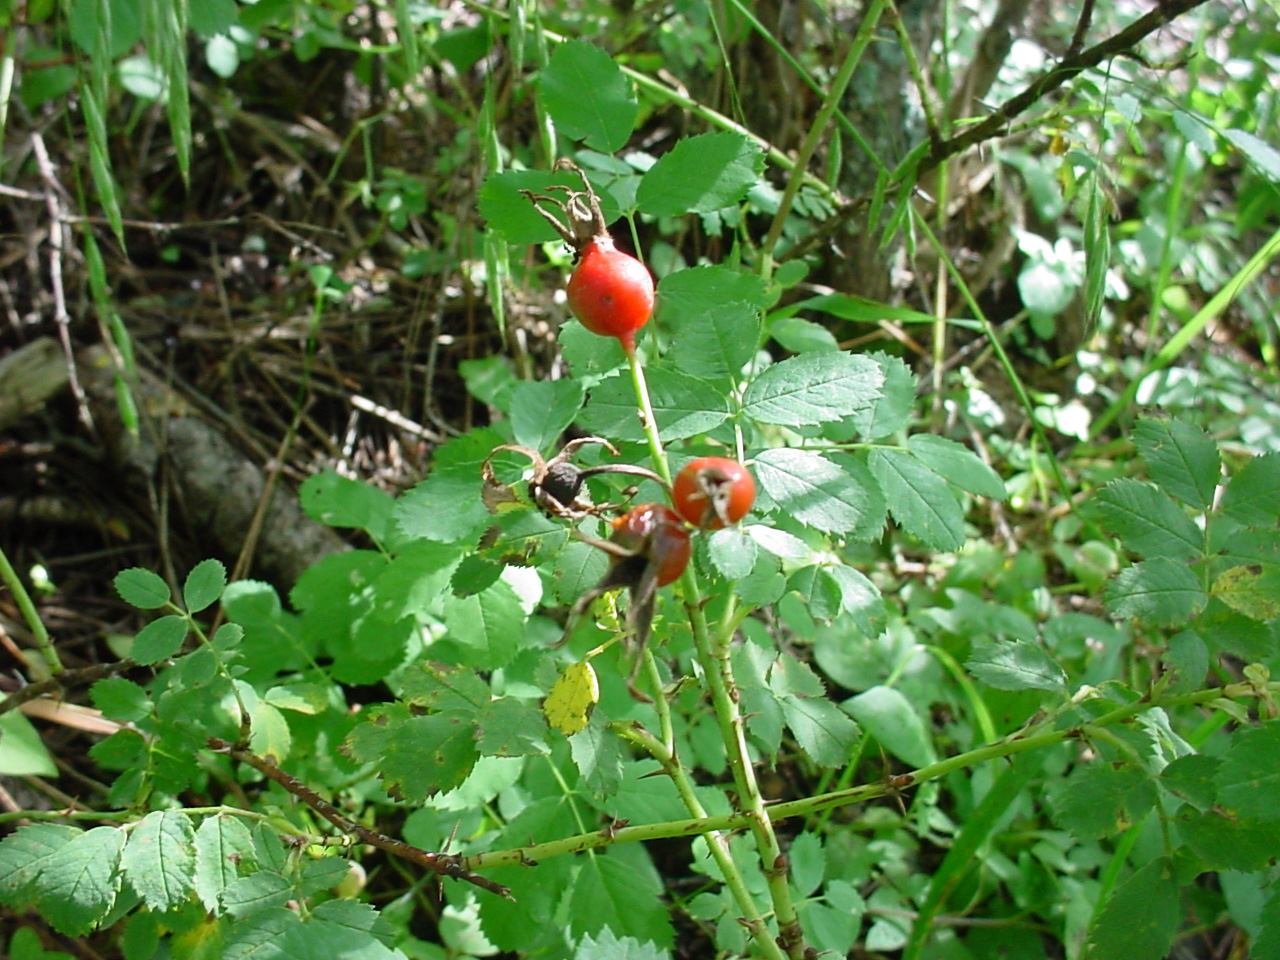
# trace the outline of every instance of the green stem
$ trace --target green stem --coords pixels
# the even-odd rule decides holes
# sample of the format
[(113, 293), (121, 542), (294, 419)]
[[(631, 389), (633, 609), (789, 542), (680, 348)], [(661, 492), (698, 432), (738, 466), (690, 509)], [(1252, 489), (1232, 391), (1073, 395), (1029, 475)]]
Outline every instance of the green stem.
[[(726, 833), (720, 830), (708, 830), (701, 833), (726, 882), (753, 937), (766, 956), (778, 960), (784, 960), (784, 955), (770, 933), (763, 916), (747, 888), (745, 880), (732, 857)], [(674, 783), (687, 809), (696, 818), (694, 822), (704, 823), (710, 820), (697, 797), (692, 782), (674, 754), (643, 727), (618, 723), (610, 726), (616, 733), (645, 750), (657, 760)]]
[(59, 658), (48, 633), (30, 596), (4, 551), (0, 547), (0, 577), (10, 590), (32, 633), (38, 648), (43, 656), (45, 665), (41, 665), (38, 661), (31, 661), (29, 665), (38, 680), (61, 674), (64, 668)]
[[(770, 892), (779, 929), (779, 937), (788, 957), (799, 960), (804, 956), (805, 946), (787, 879), (786, 861), (765, 808), (745, 739), (745, 722), (738, 708), (738, 696), (730, 658), (732, 631), (713, 640), (708, 628), (700, 586), (694, 567), (690, 565), (684, 571), (680, 583), (692, 630), (698, 658), (705, 674), (738, 796), (737, 805), (747, 814)], [(669, 487), (671, 478), (644, 376), (643, 367), (634, 349), (625, 350), (633, 379), (637, 401), (655, 470)]]
[[(907, 774), (872, 783), (767, 806), (768, 819), (778, 821), (802, 817), (823, 810), (870, 801), (990, 761), (1082, 738), (1082, 725), (1047, 730), (1038, 727), (928, 765)], [(748, 810), (736, 813), (624, 827), (606, 832), (598, 831), (503, 851), (490, 851), (460, 859), (467, 870), (480, 870), (581, 852), (614, 843), (637, 842), (698, 835), (714, 831), (740, 830), (751, 826), (755, 815)], [(1140, 699), (1087, 721), (1090, 729), (1112, 727), (1153, 709), (1203, 706), (1224, 698), (1264, 698), (1280, 696), (1280, 680), (1264, 684), (1236, 683), (1165, 698)]]

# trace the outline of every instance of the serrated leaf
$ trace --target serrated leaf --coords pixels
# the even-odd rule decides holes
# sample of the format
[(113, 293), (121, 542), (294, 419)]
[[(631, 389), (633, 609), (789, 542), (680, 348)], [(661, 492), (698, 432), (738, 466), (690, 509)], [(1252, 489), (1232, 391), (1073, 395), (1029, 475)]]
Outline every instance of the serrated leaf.
[(1275, 802), (1280, 790), (1280, 720), (1269, 720), (1239, 733), (1229, 748), (1215, 776), (1219, 803), (1243, 816), (1269, 822), (1280, 820), (1280, 803)]
[(743, 529), (736, 525), (712, 532), (706, 539), (707, 556), (719, 574), (728, 580), (737, 580), (747, 575), (755, 564), (758, 550), (757, 542)]
[(119, 868), (121, 852), (125, 842), (125, 833), (122, 829), (103, 826), (82, 833), (54, 851), (43, 863), (38, 883), (37, 905), (43, 918), (65, 936), (81, 936), (93, 929), (106, 915), (113, 905), (120, 886)]
[(876, 507), (880, 506), (879, 516), (883, 518), (883, 506), (878, 504), (872, 492), (855, 482), (854, 478), (829, 460), (808, 451), (791, 448), (778, 448), (764, 451), (755, 458), (756, 479), (778, 507), (805, 525), (829, 533), (849, 533), (872, 526), (877, 528)]
[(478, 535), (491, 519), (481, 497), (482, 481), (479, 463), (473, 476), (451, 472), (435, 471), (403, 495), (396, 503), (395, 525), (406, 539), (424, 539), (450, 544)]
[(749, 418), (764, 423), (792, 426), (804, 426), (820, 422), (841, 419), (868, 407), (879, 397), (885, 377), (878, 365), (864, 357), (845, 353), (820, 352), (805, 354), (782, 361), (768, 368), (749, 385), (743, 397), (743, 414)]
[(1146, 463), (1152, 480), (1168, 493), (1188, 505), (1201, 510), (1207, 509), (1212, 505), (1215, 491), (1221, 477), (1221, 461), (1216, 444), (1202, 428), (1177, 420), (1161, 420), (1145, 418), (1139, 420), (1133, 431), (1133, 441)]
[(1170, 626), (1184, 623), (1205, 607), (1207, 598), (1194, 571), (1183, 564), (1167, 558), (1157, 557), (1134, 565), (1120, 572), (1108, 585), (1106, 602), (1117, 616), (1139, 618), (1159, 626)]
[(581, 382), (568, 378), (559, 380), (521, 381), (512, 388), (510, 420), (515, 442), (535, 450), (544, 450), (560, 436), (578, 414), (584, 395)]
[(405, 706), (393, 703), (370, 712), (368, 721), (357, 726), (347, 737), (344, 747), (357, 763), (378, 763), (380, 778), (389, 794), (406, 802), (419, 803), (436, 794), (457, 787), (470, 772), (480, 755), (475, 743), (474, 716), (455, 712), (412, 717)]
[(778, 698), (785, 720), (800, 747), (816, 765), (833, 767), (849, 763), (852, 750), (859, 738), (859, 729), (856, 723), (829, 700), (816, 697), (805, 697), (789, 694)]
[(1114, 835), (1138, 823), (1153, 807), (1158, 797), (1154, 782), (1146, 770), (1134, 763), (1115, 764), (1096, 762), (1081, 767), (1072, 772), (1053, 800), (1055, 818), (1059, 824), (1083, 839), (1098, 839)]
[(876, 448), (868, 456), (868, 465), (884, 494), (890, 514), (904, 530), (927, 545), (939, 550), (955, 550), (964, 544), (964, 512), (955, 496), (939, 476), (913, 455), (900, 450)]
[(121, 867), (130, 884), (150, 910), (164, 912), (187, 900), (194, 882), (195, 860), (195, 833), (187, 815), (176, 810), (151, 812), (132, 828), (121, 857)]
[(599, 939), (593, 939), (590, 935), (586, 935), (578, 942), (572, 960), (670, 960), (670, 952), (660, 948), (652, 942), (638, 940), (630, 936), (616, 937), (610, 928), (606, 927), (600, 931)]
[[(674, 939), (669, 917), (660, 897), (661, 883), (643, 847), (633, 846), (636, 854), (622, 855), (612, 852), (586, 857), (568, 892), (569, 923), (574, 932), (580, 934), (597, 934), (607, 928), (621, 935), (669, 947)], [(644, 857), (644, 863), (638, 862), (638, 857)]]
[[(526, 190), (538, 195), (551, 195), (549, 188), (557, 187), (581, 190), (581, 182), (576, 176), (566, 171), (552, 172), (537, 170), (509, 170), (489, 176), (485, 181), (479, 195), (479, 210), (491, 229), (501, 234), (506, 241), (514, 245), (536, 244), (559, 240), (560, 236), (537, 211), (534, 203), (520, 191)], [(601, 198), (602, 210), (608, 221), (617, 217), (618, 211), (606, 192)]]
[(1280, 568), (1270, 565), (1234, 566), (1225, 570), (1216, 578), (1212, 587), (1211, 594), (1239, 613), (1255, 621), (1268, 621), (1280, 616)]
[(121, 597), (129, 604), (140, 609), (157, 609), (170, 602), (171, 596), (169, 586), (160, 576), (149, 570), (142, 568), (128, 568), (115, 576), (114, 585)]
[(685, 325), (727, 303), (749, 303), (761, 310), (767, 308), (775, 298), (759, 275), (719, 265), (703, 265), (673, 272), (663, 277), (658, 283), (655, 310), (655, 322), (662, 327), (679, 333)]
[(1280, 833), (1273, 824), (1249, 818), (1229, 817), (1219, 810), (1187, 812), (1173, 821), (1178, 837), (1202, 862), (1206, 868), (1214, 870), (1237, 870), (1243, 872), (1252, 872), (1265, 869), (1269, 862), (1280, 856)]
[[(645, 373), (661, 440), (668, 441), (687, 438), (708, 432), (728, 419), (728, 399), (722, 391), (712, 384), (672, 369), (657, 367)], [(580, 418), (583, 427), (615, 440), (643, 440), (644, 434), (637, 410), (634, 386), (629, 377), (617, 376), (604, 380), (592, 391)]]
[(1062, 667), (1039, 645), (1022, 640), (1000, 641), (979, 639), (974, 642), (972, 653), (964, 666), (979, 680), (995, 689), (1008, 690), (1038, 689), (1059, 692), (1065, 690), (1066, 674)]
[(195, 565), (183, 585), (184, 606), (189, 613), (197, 613), (207, 608), (219, 599), (227, 584), (226, 568), (219, 560), (207, 559)]
[(558, 45), (539, 75), (539, 97), (543, 106), (564, 134), (604, 153), (612, 153), (624, 146), (632, 131), (638, 108), (630, 83), (615, 62), (603, 50), (585, 41), (571, 40)]
[(144, 626), (135, 637), (130, 649), (130, 657), (141, 665), (155, 664), (172, 656), (180, 649), (187, 635), (189, 624), (185, 617), (177, 615), (166, 615)]
[(865, 441), (872, 441), (895, 434), (907, 426), (915, 404), (917, 379), (901, 358), (877, 352), (865, 356), (877, 364), (883, 374), (883, 383), (877, 396), (870, 405), (845, 420), (842, 424), (855, 431), (856, 436)]
[(489, 701), (478, 714), (476, 721), (476, 734), (479, 751), (486, 757), (512, 758), (547, 753), (546, 727), (537, 707), (529, 701), (512, 697), (502, 697)]
[(956, 441), (930, 434), (914, 434), (907, 439), (907, 447), (927, 467), (947, 482), (972, 494), (998, 500), (1006, 500), (1008, 495), (1004, 484), (997, 473), (971, 450)]
[(292, 883), (282, 875), (270, 870), (261, 870), (256, 873), (233, 881), (223, 892), (221, 899), (223, 907), (231, 916), (241, 918), (260, 912), (282, 907), (294, 896), (295, 891)]
[(206, 817), (195, 833), (195, 848), (196, 858), (193, 882), (198, 897), (207, 910), (212, 912), (218, 908), (222, 892), (240, 877), (240, 865), (252, 863), (253, 843), (251, 834), (239, 818), (222, 814)]
[(1172, 863), (1164, 857), (1157, 857), (1118, 885), (1102, 907), (1091, 930), (1085, 956), (1089, 960), (1160, 960), (1167, 954), (1182, 921), (1181, 901)]
[(905, 696), (895, 688), (877, 685), (843, 702), (840, 706), (855, 719), (860, 727), (892, 754), (911, 766), (922, 767), (936, 760), (934, 748), (923, 720)]
[(1089, 502), (1088, 513), (1100, 519), (1105, 528), (1119, 538), (1128, 550), (1145, 557), (1166, 557), (1188, 561), (1198, 557), (1204, 550), (1204, 535), (1180, 507), (1164, 493), (1150, 485), (1134, 479), (1126, 478), (1111, 482), (1097, 492)]
[(395, 508), (395, 499), (384, 491), (367, 483), (344, 477), (332, 471), (324, 471), (307, 478), (299, 491), (299, 499), (304, 512), (313, 519), (330, 526), (365, 530), (377, 540), (383, 540), (387, 535)]
[(1221, 502), (1222, 514), (1247, 526), (1274, 527), (1280, 517), (1280, 453), (1272, 453), (1254, 457), (1228, 480)]
[(760, 336), (761, 322), (758, 306), (744, 301), (732, 301), (716, 305), (705, 312), (682, 323), (673, 338), (668, 355), (677, 368), (691, 376), (707, 380), (725, 380), (738, 377), (746, 364), (754, 357)]
[(569, 738), (571, 756), (583, 782), (595, 797), (613, 796), (618, 790), (624, 774), (625, 750), (624, 742), (597, 719)]
[(0, 901), (12, 904), (24, 902), (33, 898), (35, 882), (52, 855), (82, 832), (78, 828), (63, 824), (37, 823), (21, 826), (0, 841)]
[(468, 665), (490, 670), (502, 667), (509, 663), (519, 649), (523, 637), (526, 615), (513, 588), (502, 579), (477, 594), (464, 597), (446, 596), (443, 603), (443, 615), (450, 639), (459, 646)]
[(690, 213), (709, 213), (740, 202), (752, 186), (759, 181), (764, 165), (764, 154), (760, 147), (744, 135), (730, 132), (715, 132), (682, 139), (644, 174), (637, 189), (636, 202), (640, 212), (654, 216), (678, 216)]
[(567, 665), (549, 691), (542, 708), (548, 723), (567, 736), (572, 735), (585, 728), (600, 697), (599, 684), (594, 668), (588, 660)]

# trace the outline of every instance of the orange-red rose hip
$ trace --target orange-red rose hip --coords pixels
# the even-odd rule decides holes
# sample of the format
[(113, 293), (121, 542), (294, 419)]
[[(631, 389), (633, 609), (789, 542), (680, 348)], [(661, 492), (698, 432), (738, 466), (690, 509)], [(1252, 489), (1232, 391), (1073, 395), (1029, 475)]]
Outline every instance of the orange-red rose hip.
[(571, 276), (567, 289), (568, 304), (573, 315), (590, 331), (599, 335), (617, 337), (628, 354), (634, 350), (636, 333), (651, 317), (654, 305), (654, 284), (648, 269), (635, 258), (615, 247), (611, 239), (606, 236), (592, 239), (583, 250), (581, 260)]
[(728, 458), (711, 456), (693, 459), (679, 471), (672, 485), (672, 501), (676, 511), (688, 522), (702, 529), (713, 530), (735, 523), (749, 511), (754, 502), (756, 491), (755, 482), (749, 471), (738, 461)]

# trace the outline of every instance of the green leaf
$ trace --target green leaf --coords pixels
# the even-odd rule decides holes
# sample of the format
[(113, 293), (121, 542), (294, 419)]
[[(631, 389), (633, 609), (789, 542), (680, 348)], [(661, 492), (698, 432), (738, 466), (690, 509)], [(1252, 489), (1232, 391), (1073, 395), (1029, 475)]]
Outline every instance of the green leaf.
[[(668, 441), (686, 438), (709, 432), (728, 418), (728, 402), (725, 394), (711, 384), (671, 369), (656, 367), (645, 373), (661, 440)], [(614, 440), (642, 440), (644, 435), (637, 409), (634, 385), (628, 375), (607, 378), (593, 390), (579, 420), (585, 428)]]
[(140, 609), (158, 609), (170, 602), (171, 596), (168, 584), (158, 575), (149, 570), (141, 568), (128, 568), (115, 576), (114, 585), (121, 597), (129, 604)]
[(719, 574), (727, 580), (738, 580), (747, 575), (755, 565), (758, 549), (756, 541), (737, 525), (712, 532), (706, 539), (707, 556)]
[(521, 381), (513, 388), (511, 395), (510, 420), (515, 442), (542, 452), (555, 442), (577, 415), (583, 400), (583, 389), (578, 381), (570, 378), (551, 381)]
[(1205, 607), (1207, 598), (1194, 571), (1184, 564), (1168, 558), (1158, 557), (1134, 565), (1120, 572), (1108, 585), (1106, 602), (1116, 616), (1140, 618), (1158, 626), (1171, 626), (1184, 623)]
[(804, 354), (774, 364), (749, 384), (743, 398), (743, 414), (761, 423), (795, 426), (840, 419), (870, 406), (879, 396), (885, 378), (879, 367), (865, 357), (843, 353), (820, 352)]
[(761, 323), (758, 307), (748, 302), (730, 301), (715, 306), (682, 324), (673, 338), (668, 355), (679, 370), (692, 376), (707, 380), (721, 380), (736, 379), (755, 354), (760, 335)]
[(140, 720), (151, 713), (152, 703), (146, 691), (136, 683), (121, 677), (109, 677), (98, 681), (91, 687), (91, 695), (95, 704), (106, 718), (123, 722), (131, 722)]
[(1098, 839), (1119, 833), (1138, 823), (1155, 805), (1157, 798), (1155, 783), (1147, 772), (1135, 763), (1114, 764), (1102, 762), (1096, 762), (1079, 767), (1071, 774), (1053, 800), (1055, 818), (1059, 824), (1083, 839)]
[(307, 478), (299, 492), (300, 503), (305, 513), (314, 520), (330, 526), (365, 530), (378, 542), (386, 539), (395, 507), (395, 500), (386, 492), (366, 483), (342, 476), (332, 471), (324, 471)]
[(388, 793), (397, 799), (419, 804), (429, 797), (457, 786), (463, 782), (480, 756), (474, 737), (473, 716), (457, 711), (413, 717), (403, 704), (390, 704), (368, 711), (368, 721), (357, 726), (347, 737), (343, 747), (357, 763), (377, 763), (379, 777)]
[(788, 695), (779, 699), (787, 726), (791, 729), (797, 743), (816, 765), (832, 767), (841, 766), (849, 762), (852, 750), (859, 738), (858, 725), (830, 701), (818, 698), (806, 698)]
[(865, 441), (872, 441), (898, 433), (906, 427), (914, 409), (917, 384), (916, 377), (900, 358), (877, 352), (866, 356), (880, 367), (883, 377), (883, 384), (878, 395), (870, 405), (844, 420), (842, 425), (852, 429), (857, 437)]
[(802, 600), (806, 604), (809, 615), (815, 620), (827, 624), (840, 612), (841, 602), (840, 586), (830, 574), (826, 567), (818, 564), (809, 564), (794, 571), (790, 576), (787, 583), (788, 592)]
[(954, 550), (963, 545), (965, 539), (963, 511), (955, 496), (938, 475), (914, 456), (901, 450), (877, 448), (868, 453), (868, 464), (886, 498), (890, 514), (904, 530), (927, 545), (938, 550)]
[(1066, 674), (1062, 667), (1039, 645), (1024, 640), (1002, 641), (979, 639), (974, 642), (972, 653), (965, 665), (971, 674), (990, 687), (1002, 690), (1040, 689), (1055, 692), (1065, 692)]
[(206, 559), (195, 566), (188, 576), (183, 586), (184, 606), (189, 613), (197, 613), (207, 608), (219, 599), (227, 584), (226, 569), (220, 561), (213, 559)]
[(1280, 567), (1273, 565), (1232, 566), (1221, 573), (1215, 580), (1211, 589), (1211, 594), (1239, 613), (1255, 621), (1268, 621), (1280, 616)]
[(1280, 152), (1271, 144), (1251, 133), (1241, 129), (1232, 128), (1223, 131), (1223, 136), (1237, 148), (1259, 172), (1274, 183), (1280, 184)]
[(375, 607), (380, 617), (391, 622), (409, 616), (417, 617), (439, 610), (439, 606), (462, 557), (462, 551), (452, 544), (422, 541), (402, 550), (376, 574), (373, 584)]
[(668, 915), (660, 897), (662, 885), (644, 847), (635, 845), (627, 849), (636, 852), (623, 854), (619, 848), (585, 857), (568, 893), (568, 915), (570, 928), (577, 934), (597, 934), (606, 929), (620, 935), (669, 947), (674, 939)]
[(1202, 428), (1177, 420), (1162, 420), (1143, 418), (1138, 421), (1133, 432), (1133, 441), (1146, 463), (1151, 479), (1164, 491), (1188, 505), (1200, 510), (1207, 510), (1212, 504), (1216, 488), (1221, 478), (1221, 461), (1216, 444)]
[(840, 706), (855, 719), (862, 729), (896, 757), (916, 768), (934, 762), (936, 755), (927, 729), (921, 717), (904, 695), (895, 688), (877, 685), (843, 702)]
[(186, 637), (189, 625), (185, 617), (178, 615), (168, 615), (151, 622), (142, 628), (134, 639), (130, 651), (131, 658), (141, 665), (155, 664), (172, 656), (180, 649)]
[(424, 539), (447, 543), (454, 543), (478, 535), (491, 519), (481, 497), (482, 482), (479, 463), (473, 476), (451, 472), (435, 471), (404, 494), (397, 503), (395, 511), (395, 524), (401, 535), (408, 539)]
[(507, 582), (500, 580), (480, 593), (464, 597), (449, 594), (443, 600), (443, 614), (449, 637), (463, 651), (467, 664), (482, 669), (497, 669), (509, 663), (521, 646), (526, 615), (514, 590)]
[(791, 729), (797, 743), (813, 762), (821, 766), (839, 766), (848, 762), (853, 748), (860, 736), (858, 725), (826, 697), (823, 684), (810, 667), (787, 654), (782, 654), (769, 671), (768, 682), (781, 708), (787, 727)]
[(211, 912), (218, 909), (222, 893), (241, 876), (241, 864), (247, 867), (254, 862), (252, 836), (239, 818), (224, 814), (218, 814), (204, 819), (195, 833), (195, 865), (193, 877), (194, 888), (201, 903)]
[[(484, 182), (479, 195), (479, 208), (489, 227), (500, 234), (508, 242), (514, 245), (534, 244), (560, 240), (560, 236), (548, 222), (538, 213), (534, 203), (520, 191), (527, 190), (538, 195), (553, 195), (548, 193), (549, 188), (558, 187), (581, 190), (582, 186), (577, 176), (566, 171), (552, 172), (537, 170), (510, 170), (489, 176)], [(609, 199), (607, 195), (601, 197), (603, 212), (608, 220), (619, 215), (616, 207), (610, 208)]]
[(764, 451), (755, 458), (755, 473), (761, 487), (780, 508), (806, 525), (827, 533), (848, 533), (882, 525), (883, 507), (876, 499), (879, 493), (855, 482), (852, 477), (829, 460), (808, 451), (791, 448), (777, 448)]
[(648, 941), (641, 941), (629, 936), (617, 937), (607, 925), (600, 933), (599, 939), (594, 939), (589, 935), (585, 935), (577, 942), (573, 960), (670, 960), (671, 953)]
[(684, 326), (728, 303), (749, 303), (762, 310), (769, 306), (774, 298), (761, 278), (755, 274), (719, 265), (704, 265), (670, 273), (658, 282), (654, 322), (663, 328), (679, 333)]
[[(1210, 600), (1205, 609), (1189, 624), (1195, 633), (1215, 655), (1224, 652), (1238, 657), (1249, 662), (1266, 662), (1276, 653), (1278, 637), (1269, 624), (1253, 619), (1228, 607), (1224, 602), (1216, 598)], [(1202, 671), (1197, 678), (1201, 682), (1205, 676)]]
[(1280, 453), (1272, 453), (1254, 457), (1228, 480), (1221, 503), (1222, 514), (1248, 526), (1275, 526), (1280, 513)]
[(1008, 495), (1004, 484), (997, 473), (973, 452), (958, 442), (930, 434), (915, 434), (908, 438), (907, 445), (911, 452), (927, 467), (949, 483), (972, 494), (997, 500), (1006, 500)]
[(195, 832), (187, 815), (176, 809), (151, 812), (132, 828), (121, 858), (121, 867), (127, 880), (150, 910), (162, 912), (186, 901), (194, 882), (195, 860)]
[(224, 32), (237, 23), (238, 17), (238, 8), (234, 0), (202, 0), (202, 2), (189, 5), (189, 26), (202, 40)]
[(57, 766), (37, 731), (25, 715), (16, 709), (0, 714), (0, 775), (15, 776), (44, 776), (55, 777), (59, 774)]
[(293, 885), (285, 876), (271, 870), (261, 870), (249, 876), (242, 877), (234, 881), (224, 890), (221, 898), (223, 907), (231, 916), (238, 918), (283, 907), (296, 894)]
[(783, 317), (769, 324), (769, 335), (788, 352), (797, 354), (818, 351), (835, 351), (839, 349), (834, 335), (825, 327), (812, 321), (797, 317)]
[(121, 853), (125, 842), (125, 832), (120, 828), (101, 826), (82, 833), (60, 847), (42, 862), (37, 900), (37, 906), (43, 918), (65, 936), (83, 936), (96, 927), (112, 907), (120, 886), (119, 866)]
[(1270, 720), (1240, 732), (1229, 747), (1215, 778), (1219, 803), (1243, 816), (1270, 822), (1280, 820), (1280, 805), (1276, 801), (1280, 787), (1280, 720)]
[(539, 75), (539, 92), (541, 103), (563, 134), (604, 153), (612, 153), (625, 145), (633, 129), (638, 108), (630, 83), (615, 62), (604, 51), (585, 41), (572, 40), (560, 44), (554, 51)]
[(616, 793), (623, 778), (625, 757), (623, 741), (607, 729), (599, 714), (595, 714), (586, 727), (569, 737), (571, 756), (583, 783), (595, 797), (610, 797)]
[(1173, 820), (1178, 836), (1202, 862), (1207, 869), (1252, 872), (1265, 869), (1269, 862), (1280, 856), (1280, 833), (1273, 823), (1262, 822), (1256, 819), (1231, 817), (1218, 810), (1188, 812)]
[(1204, 535), (1195, 524), (1171, 498), (1151, 485), (1129, 478), (1112, 481), (1096, 493), (1086, 508), (1087, 515), (1095, 517), (1132, 552), (1145, 557), (1165, 557), (1187, 561), (1193, 560), (1204, 552)]
[(1182, 911), (1178, 885), (1172, 864), (1166, 857), (1157, 857), (1118, 885), (1096, 915), (1096, 921), (1091, 929), (1085, 956), (1087, 960), (1162, 960), (1172, 944), (1182, 921)]
[(678, 216), (689, 213), (709, 213), (741, 202), (750, 188), (759, 181), (764, 165), (764, 154), (759, 146), (742, 134), (726, 132), (702, 134), (680, 140), (649, 169), (641, 179), (636, 196), (638, 211), (651, 216)]
[(547, 752), (545, 738), (547, 727), (542, 712), (530, 702), (510, 697), (503, 697), (489, 701), (478, 714), (476, 732), (480, 753), (485, 756), (512, 757), (542, 754)]
[(13, 904), (29, 901), (34, 895), (36, 882), (49, 860), (56, 852), (82, 833), (79, 829), (68, 825), (48, 823), (22, 825), (0, 841), (0, 900)]

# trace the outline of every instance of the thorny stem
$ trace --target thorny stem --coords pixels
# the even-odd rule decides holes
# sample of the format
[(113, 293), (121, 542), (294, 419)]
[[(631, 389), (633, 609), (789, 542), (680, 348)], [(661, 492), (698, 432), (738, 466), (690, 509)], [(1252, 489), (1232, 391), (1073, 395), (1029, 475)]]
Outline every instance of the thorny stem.
[(220, 738), (209, 736), (208, 745), (212, 751), (226, 754), (232, 758), (251, 767), (301, 800), (340, 830), (397, 857), (411, 861), (437, 874), (468, 882), (499, 896), (510, 898), (510, 891), (505, 886), (480, 876), (464, 866), (462, 857), (429, 852), (368, 828), (348, 818), (298, 779), (286, 773), (268, 759), (257, 755), (242, 747)]
[[(745, 880), (733, 860), (725, 831), (710, 830), (702, 833), (711, 854), (721, 871), (754, 939), (767, 957), (783, 960), (784, 954), (771, 936), (761, 913), (745, 884)], [(673, 782), (687, 809), (699, 821), (705, 822), (709, 817), (698, 799), (688, 775), (672, 751), (637, 724), (630, 725), (618, 723), (610, 726), (621, 737), (643, 748), (660, 763)]]
[[(689, 565), (680, 580), (699, 661), (707, 678), (714, 709), (733, 775), (739, 809), (748, 814), (772, 901), (779, 932), (779, 941), (787, 956), (797, 960), (804, 957), (805, 945), (787, 878), (787, 864), (765, 808), (745, 738), (745, 720), (738, 708), (739, 699), (730, 656), (733, 630), (713, 639), (708, 628), (700, 586), (694, 567)], [(627, 353), (645, 433), (656, 471), (669, 485), (670, 471), (661, 442), (641, 363), (632, 348)], [(663, 700), (659, 689), (657, 699)]]
[[(1085, 723), (1055, 729), (1052, 717), (1001, 739), (928, 765), (909, 773), (813, 796), (767, 805), (766, 812), (771, 821), (778, 822), (848, 805), (868, 802), (987, 762), (1083, 738)], [(614, 828), (605, 836), (597, 832), (507, 850), (493, 851), (461, 858), (462, 865), (472, 871), (541, 860), (617, 843), (649, 841), (737, 830), (752, 826), (753, 813), (741, 811), (729, 814)], [(1223, 699), (1253, 698), (1265, 701), (1280, 697), (1280, 681), (1262, 683), (1241, 682), (1170, 697), (1145, 697), (1086, 721), (1090, 731), (1115, 726), (1154, 709), (1202, 706)]]

